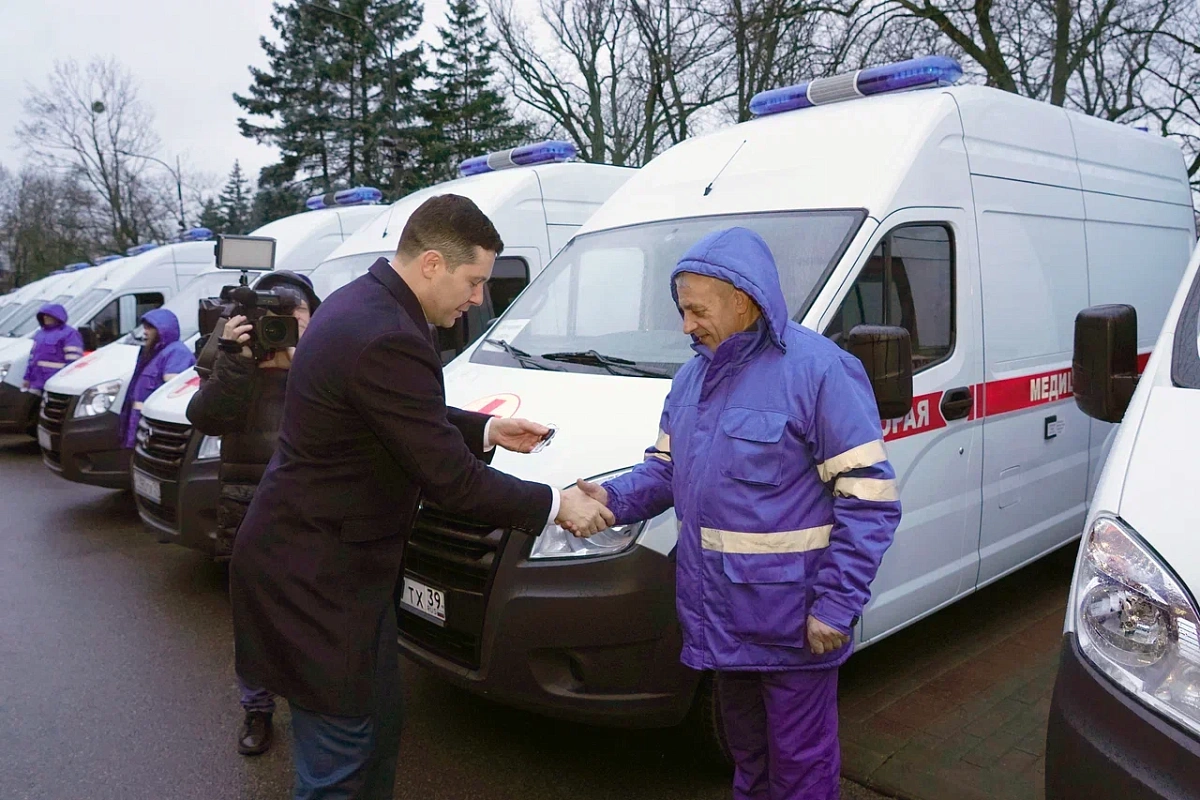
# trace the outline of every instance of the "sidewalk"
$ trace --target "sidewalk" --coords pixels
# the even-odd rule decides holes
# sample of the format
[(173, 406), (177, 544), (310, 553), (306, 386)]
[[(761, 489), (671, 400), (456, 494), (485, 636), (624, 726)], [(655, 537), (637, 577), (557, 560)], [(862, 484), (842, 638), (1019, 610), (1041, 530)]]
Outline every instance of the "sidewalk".
[(1065, 605), (1076, 549), (1074, 544), (857, 655), (842, 669), (840, 693), (843, 775), (854, 781), (906, 800), (1039, 800), (1043, 797), (1045, 732), (1058, 657)]

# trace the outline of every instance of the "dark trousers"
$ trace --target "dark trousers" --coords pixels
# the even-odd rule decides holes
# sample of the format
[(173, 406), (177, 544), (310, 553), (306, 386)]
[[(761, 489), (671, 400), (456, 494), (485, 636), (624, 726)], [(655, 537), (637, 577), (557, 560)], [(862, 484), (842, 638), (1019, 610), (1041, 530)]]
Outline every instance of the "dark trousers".
[(717, 678), (718, 697), (728, 745), (735, 762), (733, 797), (737, 800), (837, 800), (839, 793), (840, 753), (838, 738), (837, 673), (835, 669), (796, 670), (777, 672), (719, 672)]
[(396, 615), (390, 606), (379, 627), (373, 694), (373, 712), (366, 717), (341, 717), (314, 713), (291, 703), (294, 761), (296, 777), (294, 800), (393, 800), (403, 716), (403, 702), (399, 676)]

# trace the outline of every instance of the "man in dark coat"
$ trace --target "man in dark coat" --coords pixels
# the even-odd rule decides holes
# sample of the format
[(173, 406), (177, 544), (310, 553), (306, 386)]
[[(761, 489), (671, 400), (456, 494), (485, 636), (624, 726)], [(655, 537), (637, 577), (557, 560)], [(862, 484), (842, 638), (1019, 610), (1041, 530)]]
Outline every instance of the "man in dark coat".
[(583, 535), (610, 526), (613, 516), (593, 498), (519, 480), (489, 468), (485, 462), (492, 445), (527, 453), (550, 431), (527, 420), (502, 420), (446, 407), (440, 358), (428, 325), (450, 327), (470, 306), (482, 303), (483, 287), (504, 244), (489, 219), (467, 198), (444, 194), (426, 201), (408, 219), (393, 261), (380, 258), (367, 273), (331, 295), (322, 305), (296, 350), (287, 386), (279, 445), (236, 537), (229, 574), (239, 677), (288, 699), (292, 711), (297, 800), (390, 799), (393, 795), (400, 731), (400, 697), (393, 593), (399, 580), (403, 547), (422, 498), (459, 515), (536, 534), (552, 521)]

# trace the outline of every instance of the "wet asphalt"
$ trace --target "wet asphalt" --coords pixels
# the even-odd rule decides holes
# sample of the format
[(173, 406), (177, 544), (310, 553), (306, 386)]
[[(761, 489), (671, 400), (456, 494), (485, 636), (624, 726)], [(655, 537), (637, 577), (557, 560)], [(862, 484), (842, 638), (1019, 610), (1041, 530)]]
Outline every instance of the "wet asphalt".
[[(47, 472), (31, 439), (0, 436), (0, 800), (283, 800), (290, 797), (291, 781), (286, 703), (276, 716), (277, 745), (267, 755), (249, 760), (236, 754), (235, 735), (241, 716), (234, 679), (226, 568), (178, 546), (160, 544), (141, 526), (130, 494), (69, 483)], [(415, 800), (587, 800), (641, 798), (660, 800), (716, 800), (730, 796), (728, 771), (701, 759), (690, 739), (680, 731), (608, 730), (549, 720), (493, 704), (456, 689), (401, 660), (408, 708), (396, 797)], [(842, 789), (846, 800), (882, 797), (848, 782)]]

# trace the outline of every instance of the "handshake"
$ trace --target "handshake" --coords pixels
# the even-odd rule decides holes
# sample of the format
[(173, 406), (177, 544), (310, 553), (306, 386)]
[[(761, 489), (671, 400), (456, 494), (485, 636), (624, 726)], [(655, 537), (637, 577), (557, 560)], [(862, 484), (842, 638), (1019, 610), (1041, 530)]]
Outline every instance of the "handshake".
[[(605, 530), (615, 524), (615, 518), (606, 505), (608, 498), (607, 491), (600, 485), (579, 479), (576, 486), (563, 491), (555, 523), (577, 537), (589, 537)], [(487, 437), (489, 443), (514, 452), (523, 453), (535, 452), (539, 445), (548, 440), (551, 429), (545, 426), (525, 419), (494, 419), (489, 424)]]

